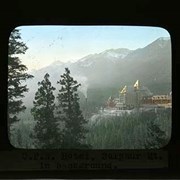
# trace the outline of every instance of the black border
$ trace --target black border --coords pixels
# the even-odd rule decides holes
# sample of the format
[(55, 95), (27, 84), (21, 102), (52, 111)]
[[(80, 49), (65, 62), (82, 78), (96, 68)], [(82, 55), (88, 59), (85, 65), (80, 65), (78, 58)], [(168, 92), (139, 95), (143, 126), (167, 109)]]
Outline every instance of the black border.
[(172, 111), (173, 116), (172, 133), (171, 140), (167, 146), (162, 148), (168, 152), (169, 164), (169, 168), (165, 169), (136, 169), (96, 171), (50, 171), (37, 171), (27, 172), (23, 171), (17, 172), (0, 172), (0, 178), (62, 178), (60, 179), (69, 178), (82, 178), (99, 179), (97, 178), (106, 179), (122, 179), (120, 178), (129, 179), (146, 179), (144, 178), (153, 179), (153, 178), (160, 179), (180, 178), (180, 136), (178, 116), (179, 89), (178, 84), (178, 76), (180, 61), (180, 55), (179, 51), (180, 47), (180, 21), (178, 21), (179, 13), (178, 5), (174, 4), (170, 1), (159, 3), (148, 0), (137, 0), (133, 2), (125, 1), (116, 2), (105, 1), (93, 3), (88, 1), (77, 3), (77, 1), (55, 2), (43, 2), (39, 1), (35, 2), (31, 1), (30, 3), (20, 0), (18, 1), (6, 2), (1, 7), (0, 16), (1, 14), (0, 43), (0, 96), (1, 94), (0, 107), (1, 112), (0, 121), (0, 151), (13, 151), (16, 149), (11, 146), (8, 139), (7, 130), (7, 65), (8, 41), (10, 32), (16, 27), (22, 25), (132, 25), (155, 26), (165, 28), (171, 34), (172, 50), (172, 79), (173, 107)]

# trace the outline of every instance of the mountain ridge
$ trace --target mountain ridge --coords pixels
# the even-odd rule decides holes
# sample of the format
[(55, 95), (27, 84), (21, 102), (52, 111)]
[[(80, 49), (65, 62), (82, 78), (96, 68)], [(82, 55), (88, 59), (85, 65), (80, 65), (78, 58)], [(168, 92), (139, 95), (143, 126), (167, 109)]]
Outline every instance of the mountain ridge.
[(37, 82), (42, 80), (45, 73), (49, 73), (53, 86), (57, 88), (57, 81), (64, 72), (64, 68), (67, 67), (69, 68), (73, 77), (80, 83), (85, 87), (89, 89), (96, 88), (94, 89), (100, 88), (105, 90), (112, 87), (117, 89), (129, 84), (133, 83), (138, 79), (154, 93), (162, 94), (171, 91), (171, 46), (170, 39), (165, 38), (165, 39), (161, 37), (157, 39), (143, 48), (139, 48), (135, 50), (130, 50), (126, 48), (108, 49), (101, 52), (100, 53), (90, 54), (81, 58), (75, 62), (71, 62), (63, 63), (65, 62), (56, 61), (55, 63), (38, 70), (31, 73), (36, 77), (32, 80), (28, 81), (28, 87), (31, 89), (27, 96), (31, 99), (37, 89)]
[[(126, 48), (113, 48), (107, 49), (99, 53), (87, 54), (89, 55), (83, 56), (84, 57), (78, 59), (77, 61), (73, 62), (69, 60), (70, 61), (65, 62), (58, 60), (57, 60), (53, 62), (49, 65), (39, 69), (35, 70), (33, 70), (33, 72), (36, 71), (38, 71), (53, 65), (66, 65), (73, 64), (78, 62), (82, 62), (86, 60), (88, 59), (86, 58), (89, 58), (105, 54), (111, 52), (116, 52), (120, 51), (121, 54), (122, 51), (126, 51), (126, 53), (127, 53), (125, 57), (121, 58), (122, 59), (123, 59), (132, 52), (139, 51), (150, 46), (155, 43), (161, 41), (170, 41), (170, 37), (162, 37), (158, 38), (151, 43), (142, 48), (138, 48), (134, 50), (133, 50)], [(128, 52), (129, 50), (129, 54)]]

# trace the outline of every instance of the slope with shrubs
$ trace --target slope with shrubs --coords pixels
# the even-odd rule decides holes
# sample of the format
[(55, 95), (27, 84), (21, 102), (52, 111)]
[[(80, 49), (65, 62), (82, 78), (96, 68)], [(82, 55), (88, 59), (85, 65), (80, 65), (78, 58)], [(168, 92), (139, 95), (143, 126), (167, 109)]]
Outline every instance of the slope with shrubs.
[(135, 113), (129, 115), (125, 114), (122, 116), (98, 116), (96, 121), (90, 123), (89, 128), (90, 128), (89, 132), (87, 136), (87, 143), (91, 144), (94, 149), (141, 149), (160, 148), (166, 145), (170, 139), (171, 133), (171, 114), (170, 110), (163, 109), (165, 110), (158, 111), (157, 113), (153, 112), (149, 112)]

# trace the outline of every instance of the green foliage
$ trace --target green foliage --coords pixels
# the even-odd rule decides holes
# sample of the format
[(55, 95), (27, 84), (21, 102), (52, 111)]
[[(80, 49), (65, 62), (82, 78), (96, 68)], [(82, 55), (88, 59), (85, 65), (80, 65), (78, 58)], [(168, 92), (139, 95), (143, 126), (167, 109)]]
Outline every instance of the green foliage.
[(133, 149), (158, 148), (162, 147), (167, 144), (170, 137), (171, 125), (171, 118), (170, 114), (168, 110), (163, 110), (156, 113), (154, 112), (146, 112), (129, 114), (125, 114), (121, 116), (104, 116), (98, 115), (93, 119), (89, 122), (89, 132), (86, 139), (87, 143), (91, 144), (93, 149)]
[(80, 84), (70, 76), (70, 72), (68, 68), (65, 68), (65, 72), (62, 76), (61, 74), (61, 78), (57, 83), (61, 84), (61, 88), (57, 97), (58, 101), (57, 112), (60, 118), (64, 123), (63, 134), (63, 147), (66, 148), (83, 148), (88, 147), (88, 146), (84, 144), (85, 134), (86, 132), (85, 125), (87, 122), (84, 118), (80, 109), (79, 101), (79, 97), (77, 91)]
[(14, 122), (12, 126), (11, 127), (12, 132), (11, 135), (11, 143), (14, 147), (19, 148), (29, 149), (33, 149), (35, 148), (34, 145), (34, 139), (31, 137), (32, 135), (35, 124), (35, 122), (31, 121), (19, 120), (21, 121), (19, 121), (15, 123)]
[(17, 117), (18, 113), (24, 110), (25, 110), (25, 106), (23, 104), (22, 99), (25, 95), (23, 93), (28, 91), (28, 89), (26, 85), (22, 85), (22, 82), (26, 81), (28, 79), (33, 77), (33, 76), (26, 73), (27, 67), (21, 63), (21, 62), (18, 56), (19, 54), (23, 54), (27, 51), (27, 47), (21, 40), (19, 30), (15, 29), (17, 30), (13, 30), (10, 36), (9, 40), (9, 44), (8, 63), (8, 120), (9, 126), (14, 122), (18, 121), (19, 120)]
[(145, 147), (148, 149), (158, 148), (166, 145), (170, 138), (170, 131), (171, 131), (170, 127), (171, 127), (169, 119), (170, 117), (171, 111), (166, 110), (159, 113), (157, 115), (156, 121), (155, 121), (151, 119), (148, 122), (147, 127), (147, 131), (148, 137), (152, 137), (147, 139), (145, 143)]
[(33, 102), (34, 106), (31, 111), (34, 118), (37, 122), (34, 128), (35, 136), (35, 146), (38, 148), (48, 149), (53, 148), (57, 148), (61, 145), (60, 140), (61, 142), (61, 137), (59, 132), (58, 131), (58, 125), (57, 120), (54, 115), (55, 105), (54, 101), (55, 97), (54, 98), (53, 92), (55, 89), (52, 85), (51, 87), (51, 83), (49, 80), (49, 75), (47, 72), (44, 77), (44, 81), (38, 82), (39, 87), (38, 90), (35, 95), (35, 99)]
[[(166, 139), (165, 132), (161, 130), (157, 124), (153, 121), (149, 121), (151, 122), (148, 122), (148, 130), (147, 128), (148, 137), (145, 144), (146, 149), (149, 149), (158, 148), (163, 145), (166, 145), (167, 141)], [(150, 137), (152, 138), (149, 138)]]

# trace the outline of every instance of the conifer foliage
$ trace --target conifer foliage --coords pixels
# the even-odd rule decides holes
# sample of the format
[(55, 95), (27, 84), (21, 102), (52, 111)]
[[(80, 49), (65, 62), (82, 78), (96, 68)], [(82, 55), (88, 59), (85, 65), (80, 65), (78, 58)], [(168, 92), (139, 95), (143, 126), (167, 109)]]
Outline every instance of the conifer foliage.
[(34, 106), (31, 110), (32, 114), (34, 118), (37, 122), (34, 129), (35, 135), (35, 146), (38, 148), (47, 149), (54, 148), (58, 148), (61, 138), (60, 139), (60, 134), (58, 131), (58, 124), (56, 119), (54, 115), (55, 105), (54, 101), (55, 97), (54, 98), (53, 92), (55, 89), (51, 84), (48, 73), (46, 73), (43, 80), (40, 82), (38, 82), (39, 87), (35, 95), (35, 99), (33, 102)]
[(57, 97), (58, 101), (58, 107), (57, 105), (58, 113), (64, 123), (63, 134), (64, 135), (63, 140), (63, 147), (66, 148), (73, 148), (88, 147), (84, 142), (85, 136), (87, 131), (85, 127), (85, 126), (87, 122), (84, 118), (80, 109), (78, 92), (77, 91), (80, 84), (70, 76), (70, 70), (67, 68), (65, 68), (65, 72), (57, 83), (61, 85), (61, 88)]
[(33, 77), (33, 76), (27, 73), (26, 74), (27, 68), (23, 63), (22, 65), (22, 63), (18, 56), (20, 54), (25, 54), (26, 50), (28, 49), (25, 43), (23, 43), (21, 39), (19, 30), (15, 28), (11, 33), (9, 40), (9, 44), (8, 61), (8, 128), (13, 123), (19, 120), (17, 117), (18, 113), (26, 109), (26, 108), (23, 104), (22, 99), (24, 96), (23, 92), (24, 93), (28, 91), (27, 85), (23, 84), (26, 80)]
[(151, 119), (148, 123), (148, 124), (147, 128), (148, 127), (147, 131), (148, 137), (145, 143), (145, 148), (148, 149), (157, 149), (166, 145), (168, 141), (168, 137), (167, 139), (166, 134), (163, 130), (161, 130), (159, 126), (155, 121)]

